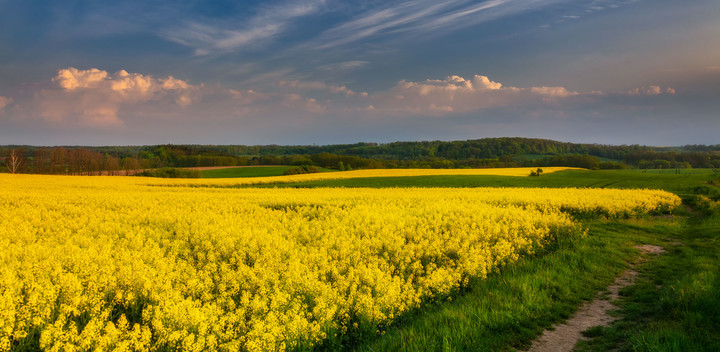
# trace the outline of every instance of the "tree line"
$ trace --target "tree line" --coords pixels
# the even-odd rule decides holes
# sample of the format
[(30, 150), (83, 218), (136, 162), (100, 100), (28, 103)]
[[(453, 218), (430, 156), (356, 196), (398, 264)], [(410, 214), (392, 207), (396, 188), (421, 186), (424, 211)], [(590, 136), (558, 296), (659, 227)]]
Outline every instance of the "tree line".
[(5, 172), (22, 173), (88, 175), (123, 175), (135, 174), (145, 169), (220, 166), (281, 165), (301, 166), (308, 165), (329, 168), (337, 168), (342, 164), (344, 168), (366, 169), (371, 168), (475, 168), (569, 166), (592, 169), (643, 168), (720, 168), (720, 145), (710, 146), (696, 145), (672, 148), (663, 148), (634, 145), (614, 146), (591, 144), (577, 144), (540, 139), (518, 138), (491, 138), (476, 140), (445, 142), (398, 142), (386, 144), (366, 143), (339, 145), (317, 146), (167, 145), (144, 146), (62, 147), (8, 146), (0, 149), (0, 159), (5, 165)]
[(119, 158), (114, 156), (83, 148), (73, 148), (69, 149), (64, 147), (44, 148), (33, 148), (31, 153), (23, 147), (8, 148), (4, 154), (0, 151), (0, 155), (6, 155), (5, 164), (8, 172), (13, 173), (53, 174), (68, 175), (130, 175), (139, 172), (143, 167), (142, 161), (136, 157)]

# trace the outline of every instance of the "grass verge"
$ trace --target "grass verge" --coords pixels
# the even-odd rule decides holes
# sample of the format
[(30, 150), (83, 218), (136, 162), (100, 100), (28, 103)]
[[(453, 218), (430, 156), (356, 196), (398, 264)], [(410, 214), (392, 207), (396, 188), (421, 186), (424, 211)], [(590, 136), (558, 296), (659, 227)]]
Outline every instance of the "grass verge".
[(720, 351), (720, 215), (699, 216), (689, 222), (679, 240), (667, 246), (668, 252), (658, 258), (643, 265), (637, 283), (621, 292), (625, 297), (620, 303), (623, 319), (605, 328), (594, 329), (590, 332), (595, 338), (585, 342), (578, 346), (579, 351)]
[(682, 197), (691, 195), (693, 188), (707, 183), (718, 176), (708, 169), (706, 170), (695, 170), (694, 174), (644, 173), (634, 170), (568, 170), (545, 174), (539, 177), (485, 176), (424, 176), (402, 177), (378, 177), (328, 180), (293, 183), (281, 183), (262, 185), (253, 185), (252, 187), (369, 187), (375, 188), (392, 187), (549, 187), (553, 188), (572, 187), (611, 188), (640, 189), (644, 188), (663, 189), (677, 194)]
[(591, 299), (614, 280), (638, 255), (639, 251), (632, 247), (636, 244), (666, 244), (666, 238), (674, 238), (682, 226), (683, 219), (652, 219), (610, 222), (597, 221), (585, 222), (590, 231), (587, 236), (559, 243), (543, 253), (508, 266), (482, 280), (474, 280), (460, 295), (425, 305), (422, 309), (402, 316), (382, 333), (377, 333), (375, 327), (365, 327), (341, 337), (329, 340), (318, 350), (402, 351), (494, 351), (528, 347), (532, 339), (554, 323), (568, 318), (575, 312), (582, 301)]

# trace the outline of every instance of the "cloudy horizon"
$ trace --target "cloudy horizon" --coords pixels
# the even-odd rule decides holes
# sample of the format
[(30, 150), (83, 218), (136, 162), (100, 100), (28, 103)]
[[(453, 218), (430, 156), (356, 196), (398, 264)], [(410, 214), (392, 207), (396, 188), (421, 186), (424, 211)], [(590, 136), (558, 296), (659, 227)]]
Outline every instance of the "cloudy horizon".
[(515, 0), (391, 1), (387, 2), (316, 0), (249, 2), (212, 2), (131, 1), (112, 4), (73, 0), (53, 5), (7, 0), (0, 3), (0, 145), (128, 145), (173, 144), (314, 145), (423, 140), (461, 140), (494, 137), (530, 137), (582, 143), (659, 145), (720, 144), (720, 46), (714, 44), (720, 36), (720, 3), (709, 0), (692, 0), (681, 4), (670, 0), (563, 0), (541, 1)]

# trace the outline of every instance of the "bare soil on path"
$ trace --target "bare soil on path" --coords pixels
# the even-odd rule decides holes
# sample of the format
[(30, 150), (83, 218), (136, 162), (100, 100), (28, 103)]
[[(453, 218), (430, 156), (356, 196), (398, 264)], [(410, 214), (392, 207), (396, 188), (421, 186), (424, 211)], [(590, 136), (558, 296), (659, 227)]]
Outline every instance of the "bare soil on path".
[[(599, 292), (597, 298), (582, 305), (573, 317), (563, 324), (557, 324), (547, 330), (538, 338), (532, 344), (528, 352), (555, 352), (572, 351), (579, 340), (584, 339), (582, 332), (592, 327), (599, 326), (606, 326), (620, 318), (609, 315), (610, 311), (619, 308), (612, 302), (620, 299), (620, 290), (634, 283), (638, 273), (631, 268), (615, 279), (614, 283), (607, 287), (607, 292)], [(660, 254), (665, 251), (662, 247), (651, 245), (635, 246), (645, 254)]]

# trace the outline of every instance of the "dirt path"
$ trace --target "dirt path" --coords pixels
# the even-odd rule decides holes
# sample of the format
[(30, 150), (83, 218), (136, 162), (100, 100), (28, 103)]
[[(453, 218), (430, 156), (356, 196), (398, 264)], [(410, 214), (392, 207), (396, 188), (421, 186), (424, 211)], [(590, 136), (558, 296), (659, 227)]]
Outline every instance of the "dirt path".
[[(617, 277), (614, 283), (607, 288), (608, 294), (603, 296), (603, 292), (598, 293), (598, 298), (581, 306), (574, 316), (569, 319), (565, 324), (555, 324), (551, 330), (547, 330), (538, 338), (533, 342), (529, 352), (551, 352), (572, 351), (579, 340), (584, 339), (582, 332), (592, 327), (599, 326), (606, 326), (619, 318), (608, 315), (609, 311), (618, 308), (612, 302), (620, 298), (619, 291), (623, 288), (632, 284), (637, 276), (637, 272), (633, 270), (631, 265), (631, 268), (625, 271), (621, 276)], [(662, 247), (651, 245), (644, 245), (635, 247), (645, 253), (659, 254), (665, 251)]]

